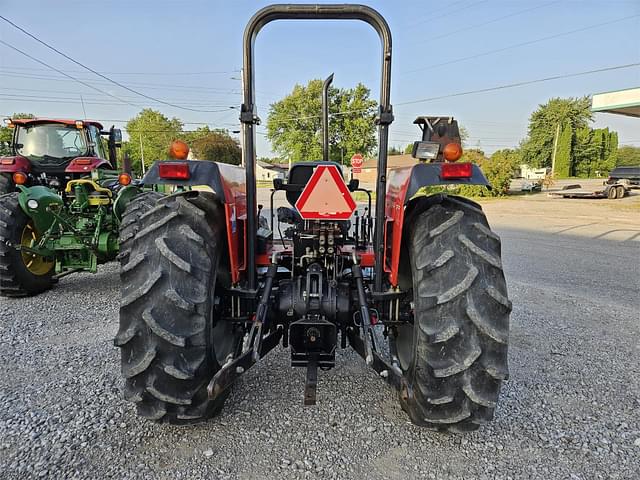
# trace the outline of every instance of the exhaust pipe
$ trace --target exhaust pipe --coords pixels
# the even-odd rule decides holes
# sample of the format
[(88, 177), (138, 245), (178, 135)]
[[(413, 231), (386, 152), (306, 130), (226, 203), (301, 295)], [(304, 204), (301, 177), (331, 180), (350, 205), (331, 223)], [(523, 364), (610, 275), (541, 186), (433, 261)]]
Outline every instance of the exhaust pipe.
[(329, 161), (329, 93), (328, 91), (333, 79), (334, 74), (333, 73), (328, 77), (326, 78), (323, 84), (322, 97), (322, 119), (323, 141), (323, 161)]

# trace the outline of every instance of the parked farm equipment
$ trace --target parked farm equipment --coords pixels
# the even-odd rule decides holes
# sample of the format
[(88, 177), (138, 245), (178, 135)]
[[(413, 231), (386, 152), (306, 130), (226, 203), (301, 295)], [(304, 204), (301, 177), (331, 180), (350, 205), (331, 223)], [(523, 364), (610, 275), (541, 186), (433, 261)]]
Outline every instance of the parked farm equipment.
[(98, 264), (113, 259), (119, 251), (118, 242), (119, 218), (127, 202), (141, 191), (137, 186), (133, 186), (130, 173), (116, 171), (116, 149), (120, 146), (121, 134), (115, 127), (105, 132), (99, 123), (90, 121), (39, 119), (16, 119), (7, 122), (13, 129), (12, 156), (0, 158), (0, 280), (0, 295), (7, 296), (33, 295), (48, 289), (61, 276), (78, 271), (95, 272)]
[[(489, 185), (477, 165), (456, 162), (462, 155), (457, 121), (449, 117), (420, 117), (414, 122), (422, 129), (422, 140), (414, 143), (415, 166), (387, 170), (388, 129), (394, 118), (390, 101), (392, 37), (384, 17), (365, 5), (317, 5), (276, 5), (263, 8), (249, 22), (244, 33), (243, 100), (242, 111), (244, 168), (204, 161), (155, 162), (144, 180), (145, 184), (207, 185), (212, 192), (187, 190), (163, 197), (152, 206), (133, 200), (125, 213), (122, 224), (135, 225), (121, 269), (120, 327), (114, 343), (120, 348), (126, 398), (136, 403), (139, 415), (157, 421), (188, 423), (211, 417), (221, 409), (234, 381), (280, 343), (290, 349), (292, 366), (306, 367), (304, 404), (316, 403), (317, 370), (335, 367), (337, 348), (349, 345), (382, 377), (398, 391), (401, 405), (415, 424), (454, 432), (473, 430), (493, 417), (502, 381), (507, 377), (507, 351), (510, 309), (501, 262), (500, 239), (490, 228), (480, 206), (464, 198), (443, 194), (427, 195), (424, 186), (459, 184)], [(291, 206), (279, 209), (279, 219), (293, 226), (278, 240), (256, 204), (255, 131), (258, 119), (254, 95), (254, 40), (263, 26), (280, 19), (345, 19), (366, 21), (378, 32), (382, 45), (382, 78), (377, 123), (379, 127), (377, 189), (374, 212), (351, 217), (355, 206), (350, 193), (360, 189), (357, 181), (345, 182), (341, 165), (328, 161), (310, 161), (293, 164), (286, 181), (274, 180), (274, 191), (284, 193)], [(384, 335), (386, 348), (376, 341), (375, 329)]]

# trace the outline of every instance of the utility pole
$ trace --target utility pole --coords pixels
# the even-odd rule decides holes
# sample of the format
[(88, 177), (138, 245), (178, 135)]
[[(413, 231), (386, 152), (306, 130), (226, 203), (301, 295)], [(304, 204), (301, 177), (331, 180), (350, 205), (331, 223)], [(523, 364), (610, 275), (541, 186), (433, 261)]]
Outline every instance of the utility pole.
[(142, 174), (144, 175), (146, 172), (145, 164), (144, 159), (144, 152), (143, 148), (142, 135), (140, 131), (139, 133), (139, 138), (141, 154)]
[(560, 123), (558, 123), (557, 126), (555, 135), (554, 142), (552, 157), (551, 175), (553, 176), (555, 172), (555, 167), (557, 148), (558, 141), (559, 137), (560, 127)]

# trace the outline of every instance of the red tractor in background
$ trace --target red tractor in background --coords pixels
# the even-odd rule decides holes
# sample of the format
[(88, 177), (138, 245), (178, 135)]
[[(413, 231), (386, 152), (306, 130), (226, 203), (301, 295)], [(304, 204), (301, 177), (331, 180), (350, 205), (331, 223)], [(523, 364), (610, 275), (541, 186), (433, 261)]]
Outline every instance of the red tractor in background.
[[(415, 122), (422, 130), (422, 140), (414, 143), (415, 166), (387, 170), (388, 129), (393, 119), (390, 97), (391, 65), (391, 31), (380, 13), (364, 5), (272, 5), (255, 13), (244, 31), (244, 85), (240, 120), (243, 125), (243, 168), (203, 161), (156, 161), (144, 179), (144, 184), (168, 184), (185, 188), (150, 205), (131, 201), (122, 222), (129, 226), (128, 254), (121, 266), (120, 328), (114, 342), (120, 348), (126, 398), (136, 403), (139, 415), (161, 422), (190, 423), (211, 417), (221, 409), (233, 381), (280, 343), (291, 350), (291, 364), (307, 368), (304, 404), (316, 403), (317, 367), (325, 370), (334, 367), (336, 348), (350, 345), (376, 372), (398, 391), (401, 405), (415, 424), (445, 430), (470, 431), (493, 418), (502, 380), (506, 379), (510, 304), (502, 268), (499, 236), (492, 232), (480, 206), (467, 199), (442, 193), (428, 195), (424, 187), (459, 184), (489, 185), (477, 165), (456, 162), (462, 154), (457, 123), (453, 118), (419, 117)], [(353, 215), (350, 192), (361, 190), (356, 180), (345, 183), (340, 165), (328, 161), (328, 139), (324, 134), (324, 160), (293, 164), (286, 181), (275, 180), (273, 193), (284, 192), (291, 207), (278, 208), (278, 231), (281, 221), (290, 225), (279, 238), (274, 236), (273, 194), (269, 223), (256, 203), (255, 129), (259, 121), (254, 100), (254, 41), (262, 26), (280, 19), (346, 19), (367, 21), (378, 33), (382, 44), (382, 76), (379, 112), (378, 168), (374, 216), (370, 202), (365, 214)], [(189, 190), (193, 185), (208, 185), (210, 192)], [(384, 333), (385, 345), (376, 341), (375, 329)], [(328, 121), (325, 81), (324, 132)]]

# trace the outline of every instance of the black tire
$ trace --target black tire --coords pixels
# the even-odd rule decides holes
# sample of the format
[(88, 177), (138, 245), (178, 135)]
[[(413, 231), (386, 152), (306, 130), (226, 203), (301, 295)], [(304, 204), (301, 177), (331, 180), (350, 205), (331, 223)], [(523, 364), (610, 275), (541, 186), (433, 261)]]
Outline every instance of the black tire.
[[(21, 245), (23, 234), (28, 230), (35, 233), (30, 219), (22, 210), (18, 202), (18, 193), (10, 193), (0, 196), (0, 296), (15, 297), (35, 295), (51, 288), (54, 283), (53, 277), (55, 266), (54, 262), (40, 257), (27, 257), (11, 245)], [(29, 261), (36, 261), (40, 268), (35, 274), (30, 268)]]
[(0, 196), (1, 196), (8, 193), (14, 192), (15, 189), (13, 183), (11, 176), (7, 174), (0, 174)]
[(624, 198), (626, 193), (626, 191), (624, 187), (622, 186), (618, 186), (617, 188), (616, 186), (617, 192), (617, 198), (620, 199)]
[(229, 356), (234, 354), (241, 339), (230, 322), (216, 321), (214, 296), (219, 259), (224, 243), (224, 216), (218, 206), (208, 207), (208, 213), (194, 201), (181, 196), (170, 196), (162, 199), (150, 210), (139, 218), (139, 231), (129, 242), (130, 251), (125, 262), (121, 263), (121, 286), (120, 327), (114, 342), (121, 350), (121, 368), (125, 380), (124, 397), (137, 405), (138, 414), (154, 421), (178, 424), (198, 422), (214, 415), (222, 408), (225, 398), (209, 401), (206, 385)]
[(607, 198), (610, 199), (616, 199), (618, 195), (617, 190), (618, 189), (614, 186), (610, 186), (607, 191)]
[(414, 322), (398, 329), (397, 343), (403, 378), (400, 399), (401, 405), (415, 424), (441, 430), (470, 431), (491, 420), (498, 400), (501, 383), (508, 375), (507, 353), (511, 304), (507, 297), (507, 290), (501, 263), (501, 246), (499, 237), (491, 231), (485, 216), (478, 205), (457, 197), (445, 197), (441, 202), (416, 215), (409, 229), (408, 248), (413, 280)]
[(127, 206), (121, 220), (119, 231), (119, 251), (118, 258), (123, 265), (127, 263), (132, 241), (140, 227), (139, 221), (140, 217), (153, 208), (163, 195), (157, 192), (149, 191), (140, 194), (133, 198)]

